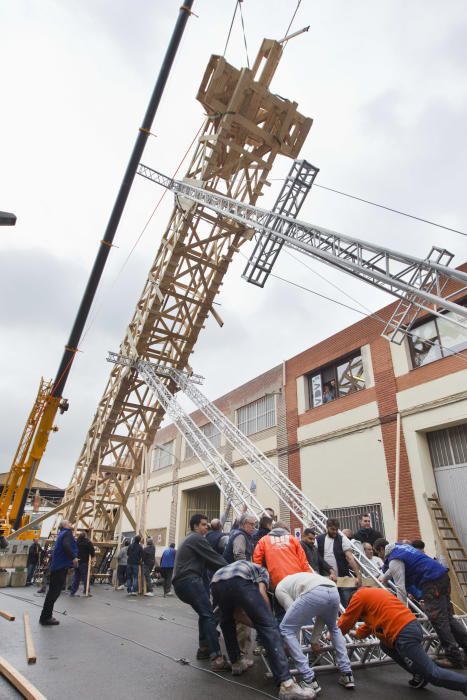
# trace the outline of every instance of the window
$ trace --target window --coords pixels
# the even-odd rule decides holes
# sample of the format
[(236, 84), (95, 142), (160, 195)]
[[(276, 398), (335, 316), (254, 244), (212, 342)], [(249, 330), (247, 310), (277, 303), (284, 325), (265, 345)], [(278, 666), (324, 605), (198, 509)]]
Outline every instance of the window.
[(336, 518), (339, 520), (341, 529), (350, 529), (354, 534), (360, 527), (360, 519), (363, 514), (369, 513), (371, 520), (371, 526), (378, 531), (384, 536), (384, 525), (383, 521), (382, 508), (380, 503), (331, 509), (322, 509), (327, 518)]
[[(201, 432), (206, 436), (214, 447), (219, 448), (221, 445), (221, 433), (212, 423), (208, 423), (200, 427)], [(191, 459), (194, 455), (193, 450), (187, 441), (185, 444), (185, 459)]]
[[(429, 320), (413, 329), (413, 335), (409, 336), (409, 341), (414, 367), (419, 367), (434, 361), (451, 355), (466, 348), (467, 346), (467, 327), (465, 327), (465, 319), (454, 312), (448, 312), (441, 318), (436, 318)], [(449, 319), (455, 320), (456, 322), (464, 324), (464, 329), (454, 324)]]
[(152, 471), (155, 471), (173, 465), (176, 459), (175, 455), (173, 453), (174, 445), (174, 441), (170, 441), (156, 447), (154, 451), (154, 456), (153, 467)]
[(275, 425), (276, 423), (275, 398), (274, 394), (269, 394), (237, 410), (237, 426), (242, 433), (249, 435), (262, 431)]
[(356, 354), (350, 357), (332, 364), (309, 376), (308, 380), (309, 385), (310, 407), (316, 407), (365, 388), (365, 382), (362, 358), (360, 354)]
[(446, 466), (461, 464), (467, 464), (467, 424), (463, 424), (458, 426), (442, 430), (432, 432), (427, 434), (428, 442), (433, 465), (435, 469)]

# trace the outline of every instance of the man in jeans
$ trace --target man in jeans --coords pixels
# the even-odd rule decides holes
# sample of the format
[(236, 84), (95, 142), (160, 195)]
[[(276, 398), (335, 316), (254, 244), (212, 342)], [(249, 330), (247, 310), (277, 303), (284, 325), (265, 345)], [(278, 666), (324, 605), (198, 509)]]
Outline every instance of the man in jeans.
[(220, 569), (213, 575), (211, 586), (214, 602), (219, 606), (221, 613), (221, 626), (227, 650), (232, 666), (232, 674), (239, 675), (249, 667), (246, 660), (242, 659), (236, 633), (236, 622), (240, 620), (253, 626), (261, 636), (262, 643), (268, 654), (268, 659), (274, 679), (279, 688), (279, 700), (300, 700), (315, 697), (315, 691), (309, 687), (303, 688), (295, 683), (289, 670), (287, 657), (283, 647), (278, 629), (270, 608), (267, 590), (269, 583), (269, 574), (265, 568), (245, 560), (239, 560)]
[(74, 597), (76, 595), (79, 588), (80, 582), (82, 582), (83, 588), (83, 593), (92, 596), (87, 589), (89, 566), (91, 566), (91, 561), (95, 554), (95, 549), (88, 536), (88, 532), (83, 530), (78, 537), (77, 541), (79, 565), (75, 569), (70, 591), (70, 596)]
[(338, 624), (343, 634), (348, 634), (357, 621), (365, 622), (350, 635), (362, 640), (372, 633), (379, 638), (384, 652), (403, 668), (414, 675), (408, 684), (413, 688), (422, 688), (429, 683), (437, 686), (460, 691), (467, 695), (467, 677), (437, 666), (426, 653), (422, 645), (423, 639), (423, 632), (413, 613), (390, 592), (382, 588), (368, 588), (364, 587), (355, 592), (347, 608), (340, 618)]
[(39, 621), (41, 625), (47, 626), (58, 625), (60, 622), (53, 617), (53, 607), (61, 592), (65, 584), (68, 569), (74, 567), (78, 567), (78, 549), (72, 531), (72, 524), (68, 521), (64, 520), (60, 525), (61, 529), (55, 543), (50, 569), (49, 586)]
[(467, 654), (467, 632), (463, 626), (454, 619), (452, 605), (450, 597), (450, 585), (448, 569), (439, 562), (431, 558), (422, 551), (409, 545), (399, 544), (389, 544), (383, 539), (378, 539), (374, 544), (378, 554), (384, 550), (385, 564), (386, 571), (380, 579), (383, 583), (392, 577), (396, 587), (398, 597), (402, 603), (407, 604), (407, 589), (412, 586), (420, 590), (424, 603), (424, 611), (434, 628), (445, 651), (446, 659), (438, 661), (451, 668), (463, 668), (462, 654), (459, 648), (460, 645)]
[(337, 619), (339, 612), (340, 600), (336, 585), (330, 578), (322, 576), (314, 572), (293, 574), (286, 577), (279, 583), (275, 590), (276, 597), (286, 613), (280, 625), (280, 631), (299, 672), (302, 676), (301, 687), (311, 687), (318, 694), (321, 689), (316, 679), (314, 671), (302, 650), (298, 638), (301, 627), (312, 624), (313, 617), (316, 617), (315, 628), (312, 639), (318, 641), (325, 623), (331, 635), (337, 659), (337, 665), (340, 672), (338, 682), (348, 689), (353, 689), (355, 684), (347, 652), (344, 638), (337, 626)]
[(226, 562), (221, 555), (214, 551), (205, 538), (208, 528), (207, 516), (197, 513), (190, 518), (190, 533), (178, 548), (175, 560), (173, 584), (175, 592), (179, 599), (191, 606), (198, 615), (199, 643), (197, 654), (198, 659), (210, 658), (212, 670), (222, 670), (230, 667), (224, 660), (220, 648), (216, 622), (212, 608), (207, 580), (207, 570), (217, 571), (221, 567), (225, 566)]
[(127, 589), (128, 595), (137, 596), (139, 587), (138, 582), (138, 574), (139, 568), (142, 562), (143, 554), (143, 548), (140, 543), (141, 542), (141, 538), (138, 534), (129, 546), (127, 552)]
[(162, 554), (160, 562), (160, 568), (161, 576), (163, 579), (164, 597), (172, 595), (171, 591), (173, 572), (176, 553), (175, 544), (171, 543), (168, 548), (165, 548)]
[(32, 585), (32, 581), (34, 576), (35, 571), (40, 561), (43, 550), (39, 543), (38, 537), (34, 537), (33, 542), (29, 548), (28, 552), (27, 563), (27, 573), (26, 586)]
[(337, 519), (329, 518), (326, 524), (327, 533), (318, 535), (317, 540), (318, 551), (327, 563), (339, 577), (345, 578), (350, 576), (351, 569), (355, 576), (355, 587), (342, 587), (338, 589), (342, 605), (346, 607), (358, 587), (362, 585), (361, 573), (358, 564), (353, 555), (351, 541), (341, 532), (339, 532), (340, 524)]

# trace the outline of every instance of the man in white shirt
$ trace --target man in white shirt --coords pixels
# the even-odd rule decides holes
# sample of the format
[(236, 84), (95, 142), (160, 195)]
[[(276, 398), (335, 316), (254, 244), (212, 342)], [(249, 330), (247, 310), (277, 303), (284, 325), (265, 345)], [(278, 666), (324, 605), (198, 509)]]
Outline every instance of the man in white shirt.
[(349, 577), (351, 569), (355, 576), (355, 586), (342, 588), (339, 588), (339, 593), (343, 607), (346, 607), (356, 589), (362, 585), (362, 579), (360, 570), (358, 564), (353, 555), (351, 542), (343, 533), (339, 532), (340, 525), (338, 520), (330, 518), (326, 524), (327, 532), (319, 535), (317, 538), (318, 551), (325, 560), (337, 573), (338, 577)]
[(340, 600), (336, 585), (330, 578), (324, 577), (314, 572), (307, 573), (302, 572), (287, 576), (278, 584), (275, 590), (276, 597), (281, 605), (286, 609), (286, 613), (280, 625), (280, 631), (299, 672), (302, 676), (301, 686), (313, 689), (315, 693), (319, 693), (321, 689), (315, 678), (314, 670), (309, 665), (308, 659), (302, 651), (298, 638), (301, 627), (312, 624), (312, 620), (316, 617), (315, 626), (313, 637), (318, 639), (325, 623), (331, 635), (336, 653), (337, 663), (340, 673), (338, 682), (346, 688), (354, 688), (355, 686), (344, 638), (337, 625)]

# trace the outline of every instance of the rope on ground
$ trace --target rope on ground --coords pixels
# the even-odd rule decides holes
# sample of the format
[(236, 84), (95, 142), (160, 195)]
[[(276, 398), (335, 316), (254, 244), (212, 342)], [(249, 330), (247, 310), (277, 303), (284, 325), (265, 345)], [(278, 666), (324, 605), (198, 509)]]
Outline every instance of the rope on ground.
[[(212, 675), (230, 684), (241, 687), (274, 700), (278, 700), (276, 696), (248, 685), (226, 677), (217, 672), (204, 668), (193, 663), (184, 657), (178, 658), (161, 650), (150, 647), (142, 643), (122, 635), (110, 631), (97, 625), (81, 619), (66, 612), (67, 617), (77, 622), (100, 631), (108, 635), (135, 645), (141, 648), (170, 660), (179, 665), (184, 665), (196, 670)], [(4, 595), (23, 601), (38, 607), (43, 607), (27, 598), (0, 591)], [(59, 614), (66, 614), (58, 611), (55, 611)]]

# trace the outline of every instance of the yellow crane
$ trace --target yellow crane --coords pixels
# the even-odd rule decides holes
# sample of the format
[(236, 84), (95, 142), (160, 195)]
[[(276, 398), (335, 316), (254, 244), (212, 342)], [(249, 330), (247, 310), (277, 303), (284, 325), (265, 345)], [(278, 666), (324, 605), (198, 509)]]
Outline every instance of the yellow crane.
[[(29, 516), (24, 514), (24, 502), (32, 486), (37, 469), (46, 448), (50, 432), (58, 429), (53, 426), (57, 410), (64, 412), (68, 407), (68, 403), (59, 397), (52, 396), (54, 382), (41, 379), (36, 399), (27, 420), (7, 478), (0, 496), (0, 527), (4, 536), (9, 536), (13, 530), (26, 525), (29, 521)], [(36, 535), (35, 531), (28, 531), (19, 535), (19, 539), (31, 539)]]

